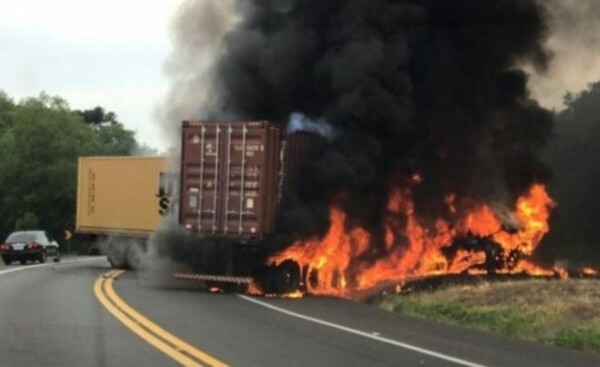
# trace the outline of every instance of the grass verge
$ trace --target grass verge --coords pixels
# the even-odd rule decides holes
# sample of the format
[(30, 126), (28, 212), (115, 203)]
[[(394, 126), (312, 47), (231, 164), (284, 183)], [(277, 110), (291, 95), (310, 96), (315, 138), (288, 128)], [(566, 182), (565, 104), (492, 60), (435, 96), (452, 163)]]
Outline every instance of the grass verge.
[(492, 283), (485, 283), (474, 286), (460, 286), (450, 287), (429, 293), (416, 293), (405, 295), (392, 295), (385, 297), (379, 306), (388, 310), (497, 333), (502, 335), (600, 353), (600, 282), (593, 280), (571, 280), (565, 281), (531, 280), (527, 281)]

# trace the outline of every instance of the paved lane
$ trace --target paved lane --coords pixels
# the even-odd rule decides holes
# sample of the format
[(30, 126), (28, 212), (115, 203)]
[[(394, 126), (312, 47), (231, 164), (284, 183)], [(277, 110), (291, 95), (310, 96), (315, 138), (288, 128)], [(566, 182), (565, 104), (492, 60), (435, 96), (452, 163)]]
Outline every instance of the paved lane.
[[(55, 264), (6, 273), (20, 267), (0, 268), (0, 365), (81, 366), (174, 366), (179, 364), (173, 358), (130, 330), (136, 325), (149, 333), (147, 323), (130, 322), (129, 328), (102, 304), (93, 290), (102, 288), (112, 304), (143, 316), (162, 330), (154, 335), (171, 334), (221, 363), (236, 366), (477, 366), (599, 366), (600, 358), (596, 356), (532, 343), (518, 342), (486, 334), (389, 313), (369, 306), (331, 298), (307, 298), (299, 300), (254, 298), (250, 299), (241, 296), (201, 292), (190, 287), (170, 288), (149, 287), (134, 273), (111, 272), (104, 259), (96, 259), (73, 263)], [(111, 291), (121, 300), (115, 303)]]
[[(469, 365), (510, 366), (599, 366), (600, 360), (598, 356), (532, 343), (509, 340), (488, 334), (399, 315), (348, 301), (329, 298), (307, 298), (299, 300), (254, 298), (259, 302), (282, 309), (286, 314), (235, 295), (213, 294), (182, 289), (162, 289), (143, 287), (133, 273), (125, 273), (116, 284), (116, 289), (129, 304), (170, 331), (228, 364), (242, 366), (329, 366), (333, 365), (356, 366), (446, 366)], [(383, 339), (412, 345), (430, 352), (444, 354), (441, 358), (410, 350), (377, 339)], [(374, 338), (357, 335), (356, 331), (370, 335)], [(352, 328), (352, 332), (344, 331), (343, 327)]]
[[(29, 269), (0, 275), (0, 366), (121, 366), (125, 365), (156, 366), (172, 365), (171, 360), (124, 328), (101, 306), (94, 296), (92, 288), (94, 282), (99, 275), (109, 270), (107, 262), (103, 258), (80, 262), (55, 264), (39, 267), (28, 265)], [(21, 266), (2, 267), (0, 271), (17, 269)]]

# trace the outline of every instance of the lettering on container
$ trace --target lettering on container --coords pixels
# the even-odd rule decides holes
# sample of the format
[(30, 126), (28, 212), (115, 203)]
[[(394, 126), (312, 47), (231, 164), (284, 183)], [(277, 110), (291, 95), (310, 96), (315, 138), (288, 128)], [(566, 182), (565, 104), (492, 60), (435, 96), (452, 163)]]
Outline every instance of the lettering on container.
[(88, 200), (87, 215), (90, 216), (94, 214), (95, 210), (95, 171), (94, 173), (91, 169), (89, 170), (88, 171)]
[(202, 121), (187, 121), (186, 124), (191, 127), (202, 127), (204, 124), (204, 122)]
[(205, 143), (205, 156), (216, 156), (217, 154), (215, 144), (211, 143), (207, 143), (206, 145)]
[[(245, 153), (247, 157), (254, 157), (256, 156), (256, 152), (260, 151), (264, 151), (264, 145), (256, 144), (247, 144), (246, 146)], [(242, 144), (234, 144), (233, 148), (235, 152), (239, 152), (241, 153), (244, 149)]]
[(161, 172), (159, 175), (159, 183), (158, 192), (155, 196), (158, 198), (159, 214), (164, 217), (172, 215), (177, 215), (178, 211), (178, 175), (173, 173), (167, 173)]

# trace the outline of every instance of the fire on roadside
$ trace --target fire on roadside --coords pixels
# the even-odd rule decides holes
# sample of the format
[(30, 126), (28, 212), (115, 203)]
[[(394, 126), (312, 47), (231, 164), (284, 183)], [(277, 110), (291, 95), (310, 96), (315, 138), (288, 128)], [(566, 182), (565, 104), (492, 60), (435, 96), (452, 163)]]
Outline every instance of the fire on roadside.
[[(313, 294), (348, 296), (353, 292), (372, 288), (385, 282), (400, 281), (407, 278), (451, 274), (486, 274), (490, 272), (501, 274), (525, 273), (534, 276), (569, 275), (563, 268), (546, 269), (535, 264), (527, 259), (535, 250), (549, 230), (548, 219), (555, 204), (543, 185), (535, 184), (523, 195), (517, 199), (513, 210), (508, 215), (512, 224), (511, 229), (506, 226), (506, 219), (487, 204), (470, 205), (470, 210), (460, 210), (456, 195), (448, 194), (444, 200), (451, 218), (438, 218), (433, 226), (425, 226), (416, 214), (411, 190), (422, 182), (422, 175), (414, 174), (405, 188), (394, 188), (390, 191), (385, 220), (381, 225), (384, 233), (382, 246), (375, 246), (372, 234), (360, 227), (349, 228), (344, 211), (333, 204), (330, 209), (330, 226), (325, 236), (296, 242), (285, 250), (268, 260), (272, 263), (279, 263), (287, 259), (296, 260), (304, 272), (304, 289)], [(385, 256), (377, 256), (383, 247)], [(590, 274), (595, 271), (591, 268), (586, 271)]]

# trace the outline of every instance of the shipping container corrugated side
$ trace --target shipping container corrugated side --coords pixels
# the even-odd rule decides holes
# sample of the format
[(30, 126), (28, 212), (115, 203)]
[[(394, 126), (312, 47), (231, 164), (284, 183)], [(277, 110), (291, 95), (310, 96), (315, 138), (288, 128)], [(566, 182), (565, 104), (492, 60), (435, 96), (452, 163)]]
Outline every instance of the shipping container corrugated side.
[(77, 233), (85, 233), (105, 235), (115, 234), (136, 236), (149, 236), (157, 227), (161, 219), (161, 213), (165, 214), (160, 205), (160, 200), (167, 196), (165, 186), (161, 188), (161, 183), (167, 173), (167, 159), (163, 157), (86, 157), (79, 159), (76, 228)]
[(277, 212), (283, 188), (288, 178), (297, 179), (297, 173), (305, 160), (298, 155), (306, 156), (308, 135), (304, 134), (284, 135), (278, 125), (268, 121), (241, 122), (184, 121), (182, 131), (180, 223), (185, 227), (208, 236), (247, 239), (258, 239), (275, 231)]

